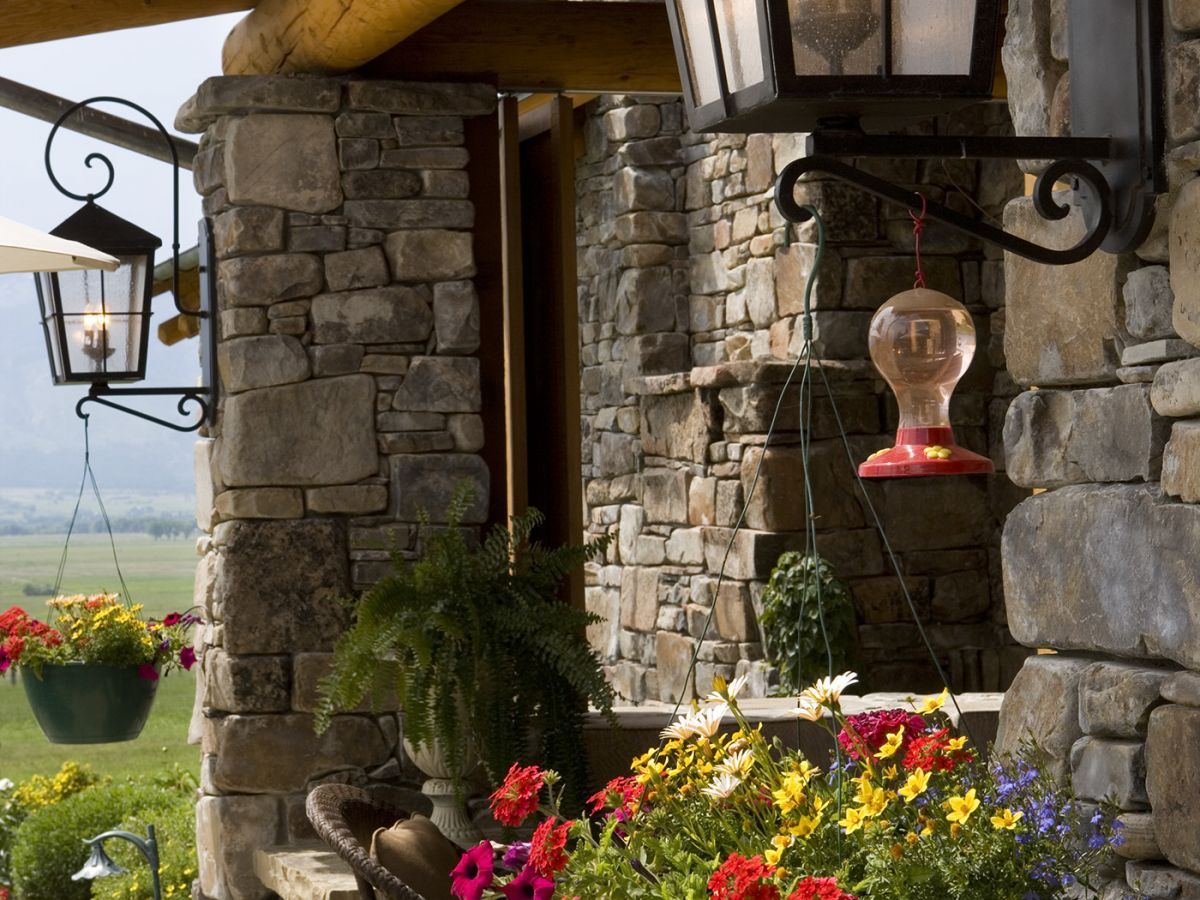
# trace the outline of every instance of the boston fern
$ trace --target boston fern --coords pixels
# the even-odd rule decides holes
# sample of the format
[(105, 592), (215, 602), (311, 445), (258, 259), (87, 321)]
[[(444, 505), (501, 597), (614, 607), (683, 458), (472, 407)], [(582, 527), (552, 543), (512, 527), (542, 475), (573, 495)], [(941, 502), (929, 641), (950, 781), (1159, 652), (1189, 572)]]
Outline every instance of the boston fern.
[(368, 697), (377, 706), (396, 696), (404, 713), (405, 738), (418, 748), (439, 744), (452, 771), (464, 774), (465, 748), (473, 741), (493, 782), (498, 782), (513, 761), (526, 758), (535, 737), (544, 763), (562, 772), (575, 791), (582, 791), (586, 775), (581, 729), (586, 700), (612, 719), (613, 694), (585, 637), (585, 627), (601, 619), (559, 600), (559, 588), (571, 572), (589, 559), (604, 557), (608, 538), (579, 547), (548, 548), (530, 539), (545, 517), (535, 510), (493, 528), (478, 545), (460, 525), (473, 496), (468, 488), (455, 491), (444, 528), (422, 523), (423, 554), (414, 562), (393, 554), (394, 570), (354, 602), (355, 622), (336, 645), (331, 673), (321, 682), (316, 726), (323, 732), (334, 713), (353, 709)]

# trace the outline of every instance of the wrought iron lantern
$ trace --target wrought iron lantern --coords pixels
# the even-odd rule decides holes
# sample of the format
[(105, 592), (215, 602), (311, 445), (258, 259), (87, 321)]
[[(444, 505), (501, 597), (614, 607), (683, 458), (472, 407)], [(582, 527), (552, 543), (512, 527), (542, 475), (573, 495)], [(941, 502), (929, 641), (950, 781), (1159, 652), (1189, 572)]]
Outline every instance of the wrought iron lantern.
[[(122, 98), (104, 96), (87, 99), (66, 109), (52, 127), (45, 148), (45, 168), (52, 183), (63, 195), (85, 202), (83, 207), (52, 231), (52, 235), (97, 247), (121, 261), (114, 272), (92, 270), (37, 274), (35, 279), (54, 384), (90, 384), (89, 393), (77, 403), (76, 413), (86, 419), (83, 407), (94, 402), (179, 431), (194, 431), (211, 422), (216, 411), (216, 384), (212, 374), (216, 336), (214, 325), (215, 299), (209, 222), (200, 220), (199, 251), (199, 309), (185, 309), (180, 302), (178, 149), (161, 122), (145, 108)], [(51, 163), (52, 142), (67, 118), (99, 101), (131, 107), (151, 121), (168, 146), (172, 163), (173, 228), (172, 263), (172, 294), (178, 312), (199, 319), (201, 370), (201, 385), (194, 387), (111, 387), (116, 384), (142, 381), (146, 375), (154, 281), (154, 254), (163, 242), (156, 236), (95, 203), (112, 187), (115, 175), (113, 164), (101, 153), (91, 153), (84, 159), (88, 168), (99, 162), (107, 172), (107, 182), (97, 191), (80, 195), (65, 188), (56, 176)], [(177, 396), (177, 413), (186, 420), (182, 425), (114, 401), (112, 397)], [(188, 419), (197, 408), (200, 416)]]
[(822, 120), (853, 118), (875, 123), (889, 123), (948, 110), (992, 94), (999, 18), (999, 0), (672, 0), (668, 3), (692, 127), (698, 130), (737, 131), (812, 131)]
[(114, 273), (96, 269), (54, 273), (38, 273), (36, 284), (54, 384), (134, 382), (144, 380), (151, 319), (152, 278), (155, 252), (161, 243), (161, 239), (90, 201), (51, 232), (55, 236), (87, 244), (119, 258), (121, 265)]

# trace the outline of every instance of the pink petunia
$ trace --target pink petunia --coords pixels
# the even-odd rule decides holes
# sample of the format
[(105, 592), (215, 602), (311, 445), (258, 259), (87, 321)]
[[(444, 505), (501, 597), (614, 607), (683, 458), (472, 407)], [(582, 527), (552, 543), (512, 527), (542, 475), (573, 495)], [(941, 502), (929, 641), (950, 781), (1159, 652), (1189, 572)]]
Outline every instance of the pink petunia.
[(189, 646), (185, 646), (180, 651), (179, 660), (182, 667), (186, 670), (190, 670), (196, 661), (196, 655), (194, 649)]
[(138, 675), (142, 680), (155, 681), (159, 679), (159, 673), (153, 664), (149, 663), (143, 663), (138, 668)]
[(555, 891), (555, 883), (550, 879), (543, 877), (531, 866), (527, 865), (518, 876), (508, 884), (501, 886), (499, 890), (507, 900), (551, 900)]
[(490, 844), (485, 841), (463, 854), (458, 864), (450, 873), (452, 877), (451, 894), (463, 900), (481, 900), (484, 892), (492, 884), (494, 871), (493, 852)]
[(161, 625), (169, 627), (180, 623), (182, 616), (178, 613), (173, 612), (165, 616)]

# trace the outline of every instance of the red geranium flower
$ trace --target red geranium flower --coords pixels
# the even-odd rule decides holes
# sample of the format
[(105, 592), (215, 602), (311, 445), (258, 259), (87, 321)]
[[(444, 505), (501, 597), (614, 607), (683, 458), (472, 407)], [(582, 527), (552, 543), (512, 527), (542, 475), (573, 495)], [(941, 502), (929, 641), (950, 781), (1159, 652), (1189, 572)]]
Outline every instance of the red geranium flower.
[(808, 877), (799, 883), (793, 892), (789, 895), (788, 900), (858, 900), (855, 896), (841, 890), (837, 883), (836, 878), (828, 877), (822, 878)]
[(961, 763), (968, 763), (974, 760), (974, 754), (967, 749), (951, 750), (949, 745), (948, 729), (943, 728), (914, 740), (908, 749), (903, 761), (906, 768), (917, 768), (927, 771), (949, 771)]
[(521, 825), (537, 809), (540, 793), (544, 785), (544, 773), (536, 766), (521, 768), (515, 762), (511, 767), (503, 783), (490, 797), (492, 813), (495, 819), (502, 824), (516, 827)]
[(564, 849), (571, 824), (568, 820), (555, 828), (554, 819), (550, 818), (541, 823), (535, 831), (531, 841), (531, 848), (527, 867), (532, 868), (545, 878), (551, 878), (567, 864), (569, 858)]
[(484, 840), (470, 850), (463, 854), (457, 866), (451, 871), (452, 881), (450, 893), (462, 900), (480, 900), (485, 890), (492, 885), (494, 872), (493, 852), (490, 844)]
[(779, 889), (771, 881), (777, 869), (766, 864), (760, 855), (749, 858), (733, 853), (713, 874), (708, 883), (712, 900), (779, 900)]
[(608, 783), (605, 788), (592, 796), (587, 801), (593, 814), (598, 813), (605, 809), (611, 809), (608, 818), (615, 818), (622, 822), (628, 821), (639, 807), (644, 791), (644, 786), (633, 776), (616, 777)]

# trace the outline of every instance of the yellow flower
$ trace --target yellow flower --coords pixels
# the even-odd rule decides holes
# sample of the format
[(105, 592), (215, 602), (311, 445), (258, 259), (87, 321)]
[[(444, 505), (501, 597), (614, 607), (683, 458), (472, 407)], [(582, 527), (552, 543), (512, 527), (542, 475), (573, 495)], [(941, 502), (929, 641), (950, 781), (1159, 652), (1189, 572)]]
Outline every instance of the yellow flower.
[(948, 689), (944, 688), (941, 693), (935, 696), (926, 698), (918, 711), (922, 715), (928, 715), (939, 711), (945, 704), (949, 696)]
[(806, 782), (798, 773), (788, 773), (784, 778), (780, 789), (773, 791), (772, 795), (781, 813), (786, 815), (801, 806), (805, 801), (804, 789)]
[(898, 791), (899, 795), (904, 798), (906, 803), (910, 803), (923, 793), (928, 787), (930, 776), (928, 772), (918, 769), (912, 772), (903, 786)]
[(906, 840), (909, 845), (912, 845), (918, 843), (920, 839), (918, 835), (914, 832), (909, 832), (906, 836)]
[(947, 745), (949, 750), (954, 751), (958, 751), (963, 749), (968, 739), (965, 737), (960, 737), (949, 740)]
[(896, 732), (888, 734), (885, 742), (876, 754), (877, 759), (884, 759), (889, 758), (897, 753), (902, 746), (904, 733), (904, 727), (902, 724)]
[(867, 820), (858, 809), (852, 808), (847, 808), (843, 819), (839, 820), (838, 824), (844, 828), (846, 834), (851, 834), (860, 829)]
[(900, 860), (903, 856), (904, 851), (902, 846), (898, 843), (892, 845), (889, 850), (890, 854), (894, 860)]
[(893, 764), (884, 771), (884, 775), (885, 779), (892, 779), (896, 778), (898, 774), (898, 770), (897, 765)]
[(946, 816), (947, 820), (953, 823), (964, 823), (979, 806), (980, 802), (976, 797), (976, 791), (973, 787), (963, 796), (953, 796), (948, 799), (945, 805), (952, 811)]
[(767, 864), (771, 866), (778, 866), (782, 855), (794, 842), (794, 838), (789, 835), (784, 835), (780, 834), (772, 838), (772, 848), (764, 852), (764, 858)]
[(1023, 816), (1023, 812), (1019, 811), (1015, 813), (1010, 808), (1005, 808), (997, 815), (992, 816), (990, 820), (993, 826), (998, 830), (1014, 830), (1018, 822)]
[(823, 818), (819, 810), (814, 816), (801, 816), (797, 823), (788, 829), (790, 834), (802, 838), (806, 838), (812, 834), (820, 824)]
[(869, 817), (873, 817), (881, 815), (887, 804), (887, 797), (885, 791), (881, 788), (874, 788), (867, 799), (863, 801), (863, 813)]

